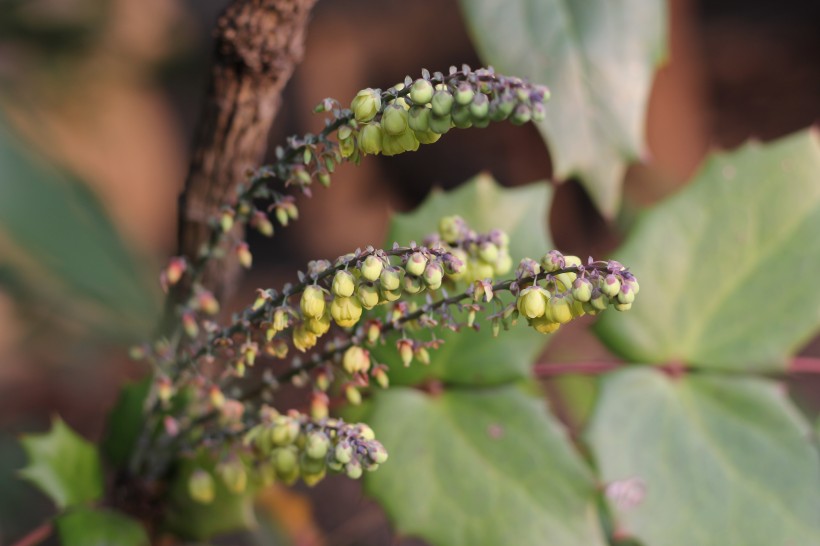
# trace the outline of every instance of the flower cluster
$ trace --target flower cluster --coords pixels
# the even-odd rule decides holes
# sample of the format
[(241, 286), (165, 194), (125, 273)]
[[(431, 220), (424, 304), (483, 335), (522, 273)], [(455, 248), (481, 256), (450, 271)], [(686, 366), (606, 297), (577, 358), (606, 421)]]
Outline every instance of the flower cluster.
[(378, 89), (367, 88), (360, 91), (351, 103), (354, 120), (339, 129), (338, 136), (342, 156), (357, 161), (360, 155), (373, 154), (395, 155), (404, 152), (417, 150), (420, 144), (432, 144), (452, 128), (486, 127), (492, 121), (509, 120), (516, 124), (543, 120), (545, 112), (544, 105), (550, 93), (544, 86), (532, 85), (520, 79), (496, 75), (491, 68), (472, 71), (466, 65), (461, 71), (452, 66), (448, 77), (438, 72), (431, 76), (427, 71), (416, 81), (409, 78), (383, 93)]
[(470, 228), (465, 220), (458, 215), (443, 217), (439, 222), (438, 232), (427, 237), (423, 242), (427, 245), (443, 249), (455, 256), (467, 266), (460, 273), (452, 278), (470, 283), (480, 280), (491, 279), (508, 274), (512, 268), (513, 261), (509, 253), (509, 237), (505, 232), (499, 229), (494, 229), (485, 234), (480, 234)]
[(616, 261), (595, 262), (590, 258), (585, 266), (577, 256), (564, 255), (554, 249), (546, 254), (540, 262), (524, 259), (518, 267), (519, 290), (516, 302), (517, 312), (524, 316), (534, 329), (545, 334), (554, 332), (563, 324), (586, 314), (595, 315), (611, 306), (620, 311), (629, 311), (639, 289), (638, 281), (626, 268)]

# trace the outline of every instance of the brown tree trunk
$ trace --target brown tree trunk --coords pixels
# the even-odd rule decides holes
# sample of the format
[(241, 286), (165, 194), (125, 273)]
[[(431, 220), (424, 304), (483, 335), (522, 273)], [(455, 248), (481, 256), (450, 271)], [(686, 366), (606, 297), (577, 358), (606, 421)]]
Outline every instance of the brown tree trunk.
[[(280, 95), (296, 64), (302, 59), (306, 29), (309, 13), (316, 0), (234, 0), (220, 17), (215, 30), (215, 44), (208, 88), (197, 130), (190, 169), (180, 201), (179, 238), (179, 253), (191, 261), (195, 260), (202, 246), (210, 236), (209, 219), (219, 207), (235, 195), (235, 188), (247, 178), (247, 171), (259, 166), (263, 160), (269, 131), (280, 104)], [(206, 271), (203, 283), (223, 301), (235, 288), (238, 280), (239, 266), (235, 257), (231, 255)], [(236, 236), (241, 237), (244, 233), (237, 231)]]

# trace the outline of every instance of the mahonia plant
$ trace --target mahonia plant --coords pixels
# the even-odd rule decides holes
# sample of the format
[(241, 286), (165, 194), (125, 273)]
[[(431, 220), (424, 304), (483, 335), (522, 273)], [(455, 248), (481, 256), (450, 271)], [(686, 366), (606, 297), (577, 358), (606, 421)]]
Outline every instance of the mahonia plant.
[[(479, 234), (457, 215), (442, 218), (436, 231), (418, 244), (410, 240), (383, 250), (368, 246), (335, 259), (311, 261), (293, 284), (258, 290), (256, 299), (222, 326), (215, 320), (221, 309), (215, 296), (201, 284), (206, 264), (233, 251), (244, 268), (254, 261), (247, 242), (236, 239), (235, 224), (247, 225), (266, 236), (274, 235), (274, 221), (284, 227), (299, 217), (294, 197), (283, 192), (293, 186), (309, 197), (314, 180), (327, 187), (335, 167), (343, 161), (358, 162), (368, 154), (394, 155), (433, 143), (452, 128), (485, 127), (492, 121), (508, 120), (517, 124), (541, 120), (549, 93), (546, 87), (495, 74), (491, 68), (475, 70), (466, 66), (407, 80), (385, 91), (367, 88), (358, 93), (347, 110), (328, 98), (316, 110), (330, 114), (322, 133), (289, 138), (285, 147), (276, 148), (276, 162), (258, 169), (211, 221), (212, 235), (193, 264), (174, 256), (160, 277), (172, 301), (178, 302), (178, 322), (161, 340), (135, 348), (133, 355), (153, 363), (156, 377), (148, 401), (148, 416), (130, 465), (133, 474), (157, 479), (168, 474), (176, 459), (208, 456), (215, 465), (190, 472), (187, 488), (193, 501), (209, 503), (215, 499), (214, 479), (220, 479), (228, 490), (239, 494), (252, 484), (266, 484), (272, 481), (318, 483), (330, 469), (355, 479), (387, 462), (388, 454), (367, 425), (345, 422), (328, 414), (332, 397), (356, 406), (373, 386), (388, 388), (390, 362), (376, 362), (371, 350), (396, 333), (395, 363), (429, 365), (431, 352), (443, 342), (434, 333), (440, 327), (456, 330), (479, 327), (478, 313), (485, 313), (495, 335), (523, 317), (532, 328), (545, 335), (583, 314), (595, 315), (611, 306), (626, 312), (640, 289), (636, 278), (618, 262), (583, 260), (552, 250), (539, 259), (523, 258), (514, 270), (507, 234), (498, 229)], [(274, 394), (285, 382), (310, 390), (306, 408), (273, 409)], [(260, 377), (248, 378), (261, 359), (285, 362), (265, 365)]]

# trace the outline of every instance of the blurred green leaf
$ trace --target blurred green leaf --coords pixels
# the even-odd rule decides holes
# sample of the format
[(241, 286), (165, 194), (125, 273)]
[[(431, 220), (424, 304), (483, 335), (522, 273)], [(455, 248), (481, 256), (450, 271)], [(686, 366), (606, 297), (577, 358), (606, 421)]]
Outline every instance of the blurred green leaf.
[(56, 527), (63, 546), (147, 546), (150, 542), (145, 530), (137, 521), (118, 512), (108, 510), (79, 508), (59, 517), (56, 521)]
[(613, 217), (620, 205), (622, 179), (629, 161), (641, 156), (644, 150), (644, 132), (647, 103), (655, 69), (666, 50), (666, 3), (662, 0), (491, 0), (460, 0), (475, 44), (484, 62), (492, 65), (502, 73), (518, 75), (549, 86), (552, 92), (552, 101), (547, 104), (546, 118), (538, 127), (548, 140), (556, 178), (563, 179), (577, 174), (600, 211), (607, 217)]
[(626, 493), (626, 486), (611, 504), (624, 532), (650, 545), (679, 546), (756, 546), (820, 544), (820, 459), (809, 440), (810, 428), (776, 383), (741, 377), (694, 375), (673, 379), (653, 369), (635, 369), (610, 375), (603, 381), (602, 394), (588, 435), (604, 481), (640, 480), (644, 494)]
[(74, 326), (80, 324), (108, 334), (133, 339), (145, 336), (153, 325), (159, 310), (158, 291), (148, 279), (145, 267), (129, 250), (96, 197), (84, 184), (65, 172), (48, 165), (43, 157), (37, 157), (12, 135), (0, 114), (0, 261), (1, 279), (13, 281), (6, 288), (26, 298), (26, 305), (41, 307), (57, 320), (69, 318)]
[(637, 362), (681, 361), (694, 366), (739, 370), (781, 370), (788, 356), (815, 335), (820, 327), (820, 290), (816, 290), (820, 259), (820, 144), (816, 131), (806, 131), (766, 145), (749, 144), (734, 152), (710, 156), (692, 183), (677, 195), (642, 215), (622, 248), (613, 257), (629, 266), (641, 282), (641, 291), (630, 313), (605, 313), (597, 325), (598, 335), (622, 357)]
[(43, 491), (62, 509), (99, 499), (103, 491), (103, 476), (99, 456), (95, 445), (87, 441), (72, 430), (60, 418), (55, 418), (50, 432), (24, 436), (21, 441), (30, 463), (19, 473)]
[(444, 546), (491, 546), (520, 544), (581, 545), (604, 545), (594, 508), (595, 487), (591, 474), (571, 446), (564, 432), (546, 411), (543, 401), (528, 395), (514, 385), (467, 391), (457, 390), (433, 397), (408, 388), (396, 388), (377, 393), (371, 405), (371, 424), (390, 454), (390, 460), (365, 479), (366, 490), (382, 504), (399, 533), (421, 537), (432, 544)]
[[(221, 479), (214, 475), (214, 461), (206, 454), (201, 454), (194, 459), (183, 460), (175, 473), (168, 496), (168, 502), (165, 513), (165, 525), (173, 532), (183, 538), (202, 540), (221, 534), (239, 530), (254, 528), (258, 525), (253, 510), (253, 491), (249, 489), (241, 494), (235, 494), (228, 490)], [(190, 495), (188, 485), (191, 474), (198, 469), (208, 471), (214, 477), (215, 500), (207, 505), (193, 500)]]
[(144, 404), (151, 386), (151, 377), (147, 377), (136, 383), (125, 385), (121, 390), (117, 402), (108, 416), (105, 436), (101, 446), (103, 452), (109, 462), (118, 467), (124, 467), (133, 452), (142, 429), (144, 417)]
[[(516, 266), (522, 257), (539, 258), (553, 247), (546, 228), (552, 192), (546, 184), (540, 183), (518, 188), (508, 189), (501, 187), (489, 175), (481, 174), (451, 192), (434, 191), (413, 213), (393, 215), (386, 244), (388, 248), (394, 241), (404, 245), (413, 240), (420, 242), (428, 235), (437, 231), (439, 221), (442, 217), (455, 214), (462, 216), (475, 231), (484, 232), (497, 228), (506, 231), (510, 238), (510, 253)], [(431, 363), (428, 367), (415, 362), (408, 368), (402, 368), (395, 345), (398, 335), (388, 337), (387, 346), (373, 350), (374, 357), (381, 362), (391, 363), (391, 381), (396, 384), (415, 384), (429, 378), (460, 384), (496, 384), (526, 377), (529, 373), (529, 367), (545, 345), (548, 338), (521, 324), (493, 339), (490, 322), (478, 318), (477, 323), (482, 327), (478, 333), (464, 328), (459, 334), (441, 327), (435, 330), (437, 337), (445, 341), (439, 349), (430, 351)]]

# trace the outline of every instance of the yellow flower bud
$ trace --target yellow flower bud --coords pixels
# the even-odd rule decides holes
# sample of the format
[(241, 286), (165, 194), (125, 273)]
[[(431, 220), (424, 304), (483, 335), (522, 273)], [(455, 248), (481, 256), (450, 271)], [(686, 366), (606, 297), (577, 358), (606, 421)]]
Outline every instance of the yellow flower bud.
[(203, 504), (210, 504), (215, 499), (215, 490), (212, 476), (207, 471), (200, 469), (196, 469), (191, 474), (188, 480), (188, 490), (191, 497), (194, 501)]
[(404, 110), (401, 106), (395, 105), (388, 105), (385, 109), (382, 115), (381, 124), (385, 134), (391, 136), (399, 136), (405, 133), (408, 128), (409, 119), (408, 112)]
[(340, 297), (349, 297), (353, 295), (355, 288), (355, 277), (349, 271), (341, 270), (335, 274), (332, 284), (331, 290), (334, 295)]
[(292, 336), (294, 347), (301, 352), (305, 352), (316, 345), (317, 341), (317, 335), (307, 329), (307, 327), (304, 323), (294, 328)]
[(364, 373), (368, 371), (370, 367), (370, 356), (368, 351), (358, 346), (354, 345), (347, 349), (343, 355), (342, 364), (345, 371), (352, 375), (359, 373)]
[(364, 153), (373, 155), (377, 155), (382, 152), (382, 148), (383, 132), (381, 126), (377, 124), (368, 124), (360, 131), (358, 138), (358, 145), (360, 150)]
[(363, 123), (371, 121), (381, 108), (381, 96), (375, 89), (367, 88), (358, 92), (351, 104), (351, 108), (357, 121)]
[(433, 85), (428, 81), (424, 79), (417, 79), (411, 87), (410, 94), (410, 99), (417, 105), (424, 105), (430, 102), (434, 93)]
[(362, 306), (358, 299), (349, 297), (341, 298), (336, 297), (331, 304), (331, 314), (336, 323), (342, 327), (353, 327), (358, 321), (362, 314)]
[(545, 316), (541, 316), (530, 320), (529, 323), (534, 329), (540, 333), (545, 334), (553, 333), (560, 327), (560, 323), (555, 322), (551, 321), (549, 317)]
[(363, 308), (368, 310), (378, 305), (380, 298), (380, 294), (378, 288), (372, 283), (361, 283), (358, 287), (356, 295)]
[(422, 275), (427, 265), (427, 258), (420, 252), (414, 252), (409, 257), (405, 266), (406, 271), (411, 275), (418, 276)]
[(305, 317), (310, 318), (320, 318), (324, 313), (326, 304), (323, 290), (317, 286), (312, 285), (305, 288), (300, 301), (300, 307)]
[(544, 316), (547, 305), (547, 298), (544, 290), (537, 286), (531, 286), (522, 290), (518, 296), (517, 305), (519, 312), (528, 318), (532, 319), (538, 317)]
[(370, 255), (365, 258), (360, 267), (360, 272), (365, 279), (369, 281), (375, 281), (379, 279), (384, 267), (382, 260), (376, 256)]
[(569, 298), (561, 294), (557, 294), (552, 296), (549, 301), (549, 310), (547, 314), (551, 319), (553, 321), (563, 324), (571, 321), (573, 317), (572, 316), (571, 302)]

